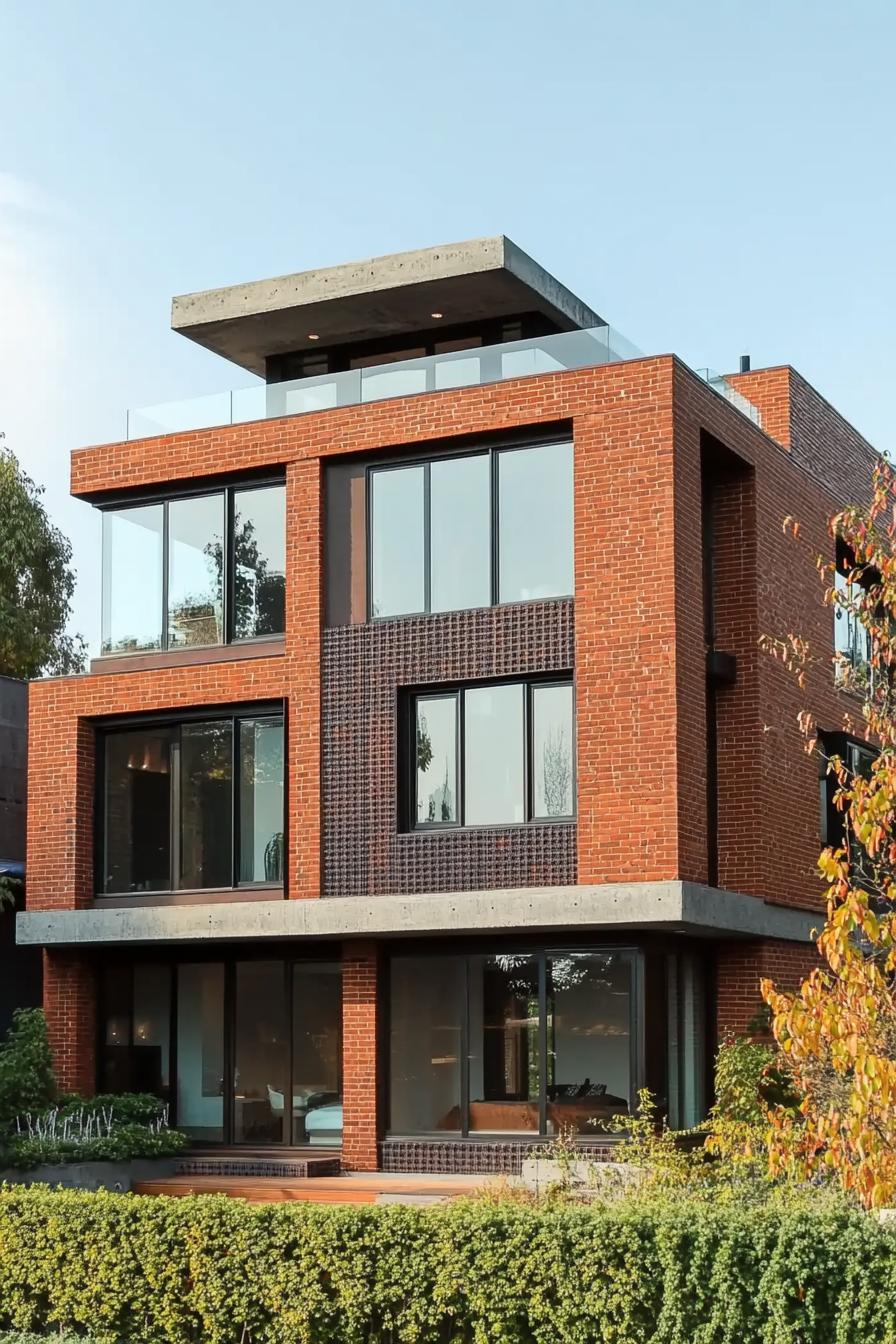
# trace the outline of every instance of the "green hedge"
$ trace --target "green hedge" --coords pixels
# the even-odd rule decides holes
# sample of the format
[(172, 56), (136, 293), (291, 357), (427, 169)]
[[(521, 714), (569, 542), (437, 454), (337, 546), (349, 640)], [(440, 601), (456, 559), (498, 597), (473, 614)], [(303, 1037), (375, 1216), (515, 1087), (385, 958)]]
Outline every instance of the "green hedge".
[(431, 1208), (392, 1206), (331, 1207), (296, 1204), (253, 1206), (221, 1197), (167, 1199), (6, 1187), (0, 1193), (0, 1328), (39, 1331), (67, 1328), (106, 1344), (486, 1344), (860, 1344), (892, 1344), (896, 1339), (896, 1233), (839, 1204), (788, 1209), (636, 1202), (601, 1208), (463, 1202)]
[(0, 1344), (94, 1344), (87, 1336), (54, 1331), (52, 1335), (27, 1332), (15, 1331), (11, 1332), (0, 1332)]

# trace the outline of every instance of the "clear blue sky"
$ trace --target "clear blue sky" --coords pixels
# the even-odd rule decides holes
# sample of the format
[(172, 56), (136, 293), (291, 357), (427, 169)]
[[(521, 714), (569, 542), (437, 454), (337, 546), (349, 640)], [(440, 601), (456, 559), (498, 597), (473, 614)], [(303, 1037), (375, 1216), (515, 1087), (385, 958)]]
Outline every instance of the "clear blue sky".
[(549, 0), (340, 0), (247, 5), (225, 0), (42, 0), (0, 0), (0, 427), (30, 473), (47, 486), (52, 516), (72, 537), (80, 580), (74, 622), (93, 642), (99, 626), (99, 533), (92, 510), (67, 498), (68, 453), (73, 447), (123, 436), (125, 408), (242, 385), (247, 377), (169, 331), (172, 294), (463, 238), (504, 231), (647, 352), (674, 350), (691, 363), (730, 370), (744, 351), (758, 364), (793, 362), (880, 448), (894, 448), (896, 6), (889, 0)]

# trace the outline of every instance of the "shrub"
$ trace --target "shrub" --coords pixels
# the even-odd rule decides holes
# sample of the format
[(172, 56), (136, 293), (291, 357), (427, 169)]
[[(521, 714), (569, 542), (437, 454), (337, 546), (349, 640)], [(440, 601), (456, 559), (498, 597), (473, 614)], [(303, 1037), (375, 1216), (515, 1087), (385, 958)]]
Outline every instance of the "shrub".
[(188, 1140), (178, 1132), (167, 1129), (167, 1105), (152, 1094), (99, 1095), (88, 1099), (69, 1094), (56, 1101), (57, 1093), (44, 1014), (40, 1009), (17, 1009), (6, 1039), (0, 1047), (0, 1166), (26, 1171), (38, 1165), (80, 1161), (120, 1161), (176, 1155), (188, 1145)]
[(149, 1125), (167, 1119), (168, 1105), (153, 1093), (124, 1093), (120, 1094), (98, 1094), (85, 1099), (74, 1093), (59, 1097), (58, 1107), (61, 1117), (74, 1115), (80, 1112), (96, 1114), (112, 1111), (117, 1122), (130, 1124)]
[[(19, 1170), (28, 1170), (40, 1164), (95, 1161), (123, 1161), (171, 1156), (183, 1151), (190, 1141), (186, 1136), (167, 1127), (167, 1107), (153, 1096), (124, 1094), (120, 1097), (106, 1096), (87, 1101), (70, 1098), (62, 1105), (34, 1116), (30, 1113), (16, 1119), (16, 1132), (6, 1138), (2, 1148), (2, 1158), (7, 1166)], [(136, 1122), (126, 1117), (135, 1115), (145, 1116), (144, 1122)]]
[(43, 1012), (39, 1009), (17, 1009), (5, 1041), (0, 1046), (0, 1132), (9, 1130), (18, 1114), (29, 1110), (36, 1111), (45, 1109), (55, 1101), (57, 1091), (52, 1066), (52, 1059)]
[(55, 1331), (51, 1335), (14, 1331), (12, 1332), (0, 1332), (0, 1344), (93, 1344), (89, 1336), (71, 1334), (67, 1332), (62, 1333)]
[(154, 1129), (139, 1125), (121, 1125), (109, 1134), (84, 1140), (17, 1135), (7, 1141), (2, 1152), (2, 1162), (9, 1168), (20, 1171), (27, 1171), (41, 1165), (105, 1161), (118, 1162), (174, 1156), (182, 1152), (189, 1144), (189, 1138), (178, 1131), (166, 1128)]
[(633, 1199), (592, 1207), (533, 1207), (465, 1202), (431, 1208), (288, 1204), (255, 1206), (221, 1197), (173, 1199), (9, 1187), (0, 1193), (0, 1329), (89, 1331), (99, 1344), (448, 1344), (851, 1344), (892, 1344), (896, 1336), (896, 1233), (840, 1199), (816, 1198), (763, 1207), (693, 1205), (686, 1199)]

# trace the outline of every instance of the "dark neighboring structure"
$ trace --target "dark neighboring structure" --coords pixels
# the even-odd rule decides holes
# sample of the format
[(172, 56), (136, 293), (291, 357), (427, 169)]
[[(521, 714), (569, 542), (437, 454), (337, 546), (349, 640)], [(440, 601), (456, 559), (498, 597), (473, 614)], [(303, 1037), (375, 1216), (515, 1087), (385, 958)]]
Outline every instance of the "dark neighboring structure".
[[(28, 685), (21, 680), (0, 676), (0, 876), (10, 878), (18, 891), (17, 907), (23, 910), (26, 842), (27, 747)], [(27, 947), (17, 948), (15, 941), (15, 913), (10, 907), (0, 911), (0, 1037), (7, 1030), (15, 1007), (38, 1006), (41, 1001), (41, 959), (39, 950)]]

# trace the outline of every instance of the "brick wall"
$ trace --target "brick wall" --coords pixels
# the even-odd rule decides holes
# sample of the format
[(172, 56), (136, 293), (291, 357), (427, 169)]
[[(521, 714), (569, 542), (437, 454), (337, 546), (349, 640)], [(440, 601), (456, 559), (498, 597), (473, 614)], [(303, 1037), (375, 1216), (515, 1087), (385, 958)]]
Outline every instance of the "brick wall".
[(96, 1090), (96, 973), (91, 957), (82, 951), (54, 951), (44, 951), (44, 1008), (58, 1086), (61, 1091), (90, 1095)]
[(377, 1070), (378, 1050), (381, 1031), (380, 1006), (380, 954), (376, 943), (345, 943), (343, 950), (343, 1165), (347, 1170), (374, 1171), (378, 1169), (379, 1155), (378, 1144), (382, 1126), (382, 1079)]
[(737, 1035), (746, 1033), (763, 1006), (759, 987), (761, 978), (771, 978), (781, 990), (794, 990), (820, 961), (814, 945), (798, 944), (777, 940), (766, 940), (758, 943), (736, 942), (720, 944), (716, 951), (716, 978), (717, 990), (716, 1013), (717, 1038), (720, 1042), (729, 1033)]
[(676, 762), (677, 758), (674, 474), (671, 360), (645, 368), (639, 405), (618, 394), (574, 420), (577, 757), (578, 787), (578, 874), (580, 883), (673, 878), (679, 869)]
[[(693, 462), (709, 434), (738, 460), (747, 497), (727, 503), (729, 534), (722, 560), (718, 648), (731, 640), (739, 663), (737, 688), (720, 693), (720, 874), (722, 884), (775, 902), (821, 910), (823, 889), (815, 870), (821, 843), (816, 759), (807, 753), (797, 724), (800, 711), (808, 710), (822, 727), (842, 726), (844, 715), (857, 712), (856, 701), (835, 688), (833, 674), (833, 613), (823, 602), (823, 587), (815, 567), (818, 554), (833, 560), (833, 544), (826, 530), (829, 517), (870, 478), (875, 457), (854, 432), (841, 442), (839, 417), (817, 418), (814, 432), (825, 437), (829, 469), (821, 480), (740, 415), (733, 419), (722, 397), (707, 399), (698, 379), (676, 364), (675, 427), (677, 458)], [(685, 639), (686, 616), (678, 616), (680, 722), (689, 724), (689, 741), (679, 757), (680, 798), (705, 808), (705, 793), (692, 775), (686, 786), (682, 772), (688, 756), (699, 760), (700, 716), (694, 707), (704, 702), (695, 654), (701, 645), (691, 616), (690, 635)], [(781, 664), (755, 648), (754, 637), (783, 638), (793, 632), (809, 640), (813, 657), (803, 690)], [(770, 405), (780, 421), (784, 415), (779, 400), (791, 380), (774, 369), (768, 374)], [(766, 412), (761, 370), (739, 388)], [(698, 583), (692, 554), (689, 570), (679, 549), (679, 593)], [(789, 515), (801, 521), (800, 537), (796, 543), (782, 526)], [(808, 421), (791, 406), (790, 420), (808, 434)], [(746, 585), (755, 585), (755, 613), (749, 591), (746, 610), (739, 574)]]

